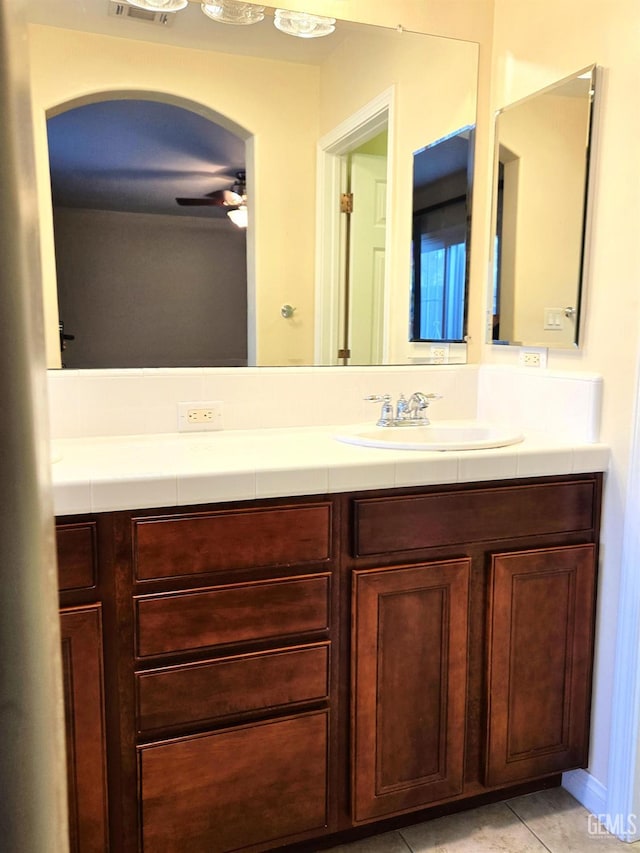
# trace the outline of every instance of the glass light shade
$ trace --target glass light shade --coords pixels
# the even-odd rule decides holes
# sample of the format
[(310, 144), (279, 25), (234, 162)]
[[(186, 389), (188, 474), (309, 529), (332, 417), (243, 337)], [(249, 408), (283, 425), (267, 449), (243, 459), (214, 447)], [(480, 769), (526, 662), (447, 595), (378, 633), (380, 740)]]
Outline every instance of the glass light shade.
[(129, 5), (155, 12), (176, 12), (186, 8), (188, 4), (188, 0), (126, 0)]
[(248, 211), (246, 205), (242, 205), (237, 208), (227, 212), (227, 215), (236, 226), (240, 228), (246, 228), (248, 224)]
[(314, 38), (329, 35), (335, 31), (336, 18), (318, 16), (307, 13), (276, 9), (274, 17), (274, 26), (284, 33), (302, 38)]
[(201, 4), (201, 9), (206, 16), (218, 22), (235, 25), (249, 25), (260, 22), (264, 19), (264, 6), (260, 6), (245, 2), (239, 2), (239, 0), (217, 0), (217, 2)]

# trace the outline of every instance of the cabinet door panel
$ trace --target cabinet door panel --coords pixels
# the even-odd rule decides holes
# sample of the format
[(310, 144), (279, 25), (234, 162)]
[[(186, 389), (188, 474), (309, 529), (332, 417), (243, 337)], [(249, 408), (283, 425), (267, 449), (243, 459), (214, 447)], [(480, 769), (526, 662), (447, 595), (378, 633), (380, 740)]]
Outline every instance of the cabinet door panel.
[(520, 781), (583, 766), (587, 759), (595, 576), (595, 545), (578, 546), (498, 555), (493, 557), (490, 582), (489, 625), (488, 732), (485, 784), (496, 785)]
[(66, 608), (60, 613), (67, 751), (70, 850), (74, 853), (106, 853), (109, 849), (108, 839), (105, 735), (103, 699), (101, 613), (99, 604), (86, 607)]
[(460, 793), (463, 785), (467, 642), (469, 559), (462, 559), (417, 566), (354, 572), (353, 694), (355, 723), (353, 741), (353, 809), (356, 822), (411, 809)]
[(277, 847), (302, 834), (323, 829), (327, 821), (327, 768), (328, 712), (325, 711), (225, 730), (201, 736), (139, 747), (143, 847), (144, 853), (220, 853), (271, 842)]

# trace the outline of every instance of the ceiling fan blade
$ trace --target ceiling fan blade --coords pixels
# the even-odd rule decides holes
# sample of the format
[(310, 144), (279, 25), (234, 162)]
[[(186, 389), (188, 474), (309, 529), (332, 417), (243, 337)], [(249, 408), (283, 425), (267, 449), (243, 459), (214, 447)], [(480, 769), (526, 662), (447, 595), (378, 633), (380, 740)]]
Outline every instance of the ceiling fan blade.
[(220, 190), (208, 194), (203, 197), (197, 198), (176, 198), (177, 203), (181, 205), (197, 205), (224, 206), (228, 207), (233, 206), (237, 206), (243, 203), (243, 196), (232, 190)]
[(215, 199), (217, 203), (225, 205), (237, 205), (242, 203), (242, 194), (233, 189), (225, 189), (206, 194), (205, 198)]
[(205, 197), (201, 198), (176, 198), (177, 205), (186, 206), (209, 206), (213, 207), (218, 206), (223, 206), (223, 202), (216, 199), (212, 199)]

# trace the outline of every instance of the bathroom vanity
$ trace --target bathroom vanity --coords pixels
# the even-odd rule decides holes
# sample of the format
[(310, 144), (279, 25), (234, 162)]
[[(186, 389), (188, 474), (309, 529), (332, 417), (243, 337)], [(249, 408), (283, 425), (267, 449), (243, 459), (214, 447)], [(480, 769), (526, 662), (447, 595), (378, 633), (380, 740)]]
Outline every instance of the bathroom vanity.
[[(212, 853), (318, 847), (320, 837), (381, 826), (389, 819), (414, 821), (477, 802), (559, 782), (559, 773), (587, 763), (599, 520), (602, 474), (591, 472), (373, 489), (84, 513), (57, 518), (68, 742), (72, 840), (74, 850)], [(503, 456), (527, 450), (493, 451), (497, 470)]]

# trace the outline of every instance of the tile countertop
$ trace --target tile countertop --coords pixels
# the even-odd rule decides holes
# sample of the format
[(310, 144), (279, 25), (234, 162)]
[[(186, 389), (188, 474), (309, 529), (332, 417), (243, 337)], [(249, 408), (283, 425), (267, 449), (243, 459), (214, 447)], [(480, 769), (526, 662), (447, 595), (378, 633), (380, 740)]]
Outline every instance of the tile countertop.
[(609, 463), (609, 448), (601, 443), (576, 443), (565, 437), (527, 434), (523, 442), (502, 448), (445, 452), (380, 449), (349, 445), (333, 438), (344, 428), (337, 426), (177, 433), (58, 439), (52, 443), (52, 478), (55, 514), (63, 515), (197, 504), (375, 489), (606, 471)]

